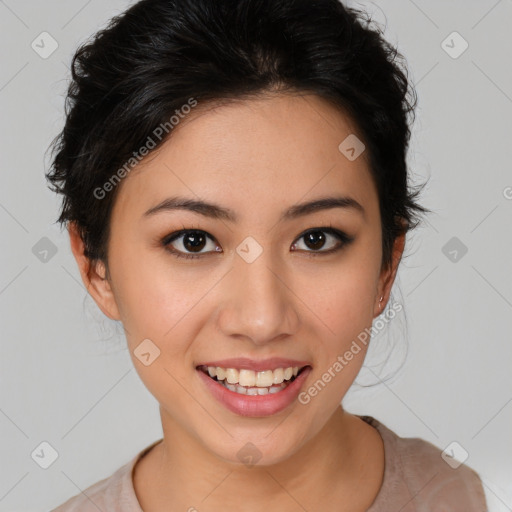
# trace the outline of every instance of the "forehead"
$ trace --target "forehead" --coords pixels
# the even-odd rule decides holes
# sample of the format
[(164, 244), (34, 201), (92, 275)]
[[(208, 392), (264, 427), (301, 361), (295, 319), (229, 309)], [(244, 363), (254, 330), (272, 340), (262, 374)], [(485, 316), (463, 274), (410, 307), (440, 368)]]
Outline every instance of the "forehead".
[(325, 100), (313, 95), (268, 95), (260, 98), (221, 104), (199, 105), (173, 129), (171, 136), (155, 151), (124, 178), (114, 209), (118, 212), (129, 210), (141, 216), (145, 210), (169, 196), (182, 195), (205, 199), (214, 198), (216, 203), (229, 204), (233, 210), (283, 209), (285, 205), (335, 192), (352, 197), (369, 208), (378, 200), (364, 150), (357, 159), (348, 158), (344, 141), (360, 150), (363, 146), (355, 123)]

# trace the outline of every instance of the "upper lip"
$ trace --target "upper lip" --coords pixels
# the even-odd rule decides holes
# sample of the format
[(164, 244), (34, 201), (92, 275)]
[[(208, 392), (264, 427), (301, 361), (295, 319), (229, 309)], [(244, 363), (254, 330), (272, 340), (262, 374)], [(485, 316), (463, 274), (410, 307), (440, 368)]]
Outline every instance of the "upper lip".
[(299, 369), (305, 366), (309, 366), (309, 362), (305, 361), (276, 357), (261, 360), (257, 360), (243, 357), (234, 358), (203, 362), (197, 366), (206, 366), (226, 368), (243, 369), (251, 370), (255, 371), (274, 370), (278, 368), (298, 367)]

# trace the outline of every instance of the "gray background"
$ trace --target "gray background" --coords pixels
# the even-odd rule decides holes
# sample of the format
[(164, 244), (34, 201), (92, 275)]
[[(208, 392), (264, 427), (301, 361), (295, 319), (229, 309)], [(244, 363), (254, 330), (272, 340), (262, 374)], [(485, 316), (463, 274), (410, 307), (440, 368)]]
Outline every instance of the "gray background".
[[(405, 304), (405, 312), (374, 338), (374, 343), (357, 383), (378, 383), (367, 389), (356, 384), (343, 403), (350, 412), (373, 415), (400, 435), (423, 438), (443, 449), (456, 440), (470, 455), (465, 462), (480, 473), (491, 510), (512, 510), (512, 333), (512, 206), (511, 137), (512, 131), (511, 0), (462, 1), (390, 0), (379, 2), (350, 2), (373, 12), (376, 22), (387, 23), (386, 36), (406, 56), (419, 98), (409, 161), (416, 184), (431, 179), (421, 201), (436, 212), (410, 238), (394, 292), (396, 300)], [(161, 435), (157, 404), (138, 378), (125, 347), (121, 326), (105, 318), (84, 290), (65, 233), (54, 223), (60, 200), (47, 189), (43, 173), (46, 167), (45, 150), (63, 124), (63, 99), (71, 56), (77, 46), (130, 3), (122, 0), (13, 1), (0, 1), (1, 66), (0, 71), (1, 138), (0, 237), (2, 261), (0, 272), (1, 343), (0, 366), (0, 511), (21, 512), (48, 510), (108, 475)], [(56, 461), (45, 470), (30, 456), (45, 440), (59, 453)], [(39, 52), (52, 49), (46, 31), (57, 41), (58, 49), (46, 59), (30, 47), (34, 40)], [(379, 364), (394, 346), (390, 367)], [(460, 56), (463, 42), (454, 30), (470, 45)], [(403, 367), (399, 367), (407, 345), (409, 350)]]

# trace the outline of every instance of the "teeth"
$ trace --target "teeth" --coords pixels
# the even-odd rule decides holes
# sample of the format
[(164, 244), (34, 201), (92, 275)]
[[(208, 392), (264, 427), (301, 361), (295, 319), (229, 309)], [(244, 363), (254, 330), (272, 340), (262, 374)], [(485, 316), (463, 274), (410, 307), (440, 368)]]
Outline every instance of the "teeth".
[(239, 394), (248, 395), (260, 395), (273, 394), (281, 391), (287, 387), (287, 384), (284, 382), (278, 385), (273, 385), (269, 387), (249, 387), (247, 388), (238, 384), (232, 384), (222, 381), (221, 384), (231, 391), (235, 392)]
[(239, 382), (239, 374), (238, 370), (230, 368), (227, 368), (225, 372), (227, 382), (231, 384), (235, 384)]
[(262, 388), (271, 386), (273, 383), (274, 378), (272, 370), (267, 370), (265, 371), (261, 371), (256, 373), (256, 386)]
[(212, 367), (208, 367), (208, 371), (212, 370), (215, 373), (212, 376), (210, 372), (210, 376), (214, 377), (217, 376), (218, 380), (223, 380), (226, 378), (225, 371), (225, 370), (219, 367), (214, 368)]
[(254, 371), (246, 370), (247, 369), (243, 369), (239, 371), (239, 380), (238, 380), (240, 385), (250, 387), (255, 386), (256, 382), (256, 375)]
[[(297, 376), (300, 367), (278, 368), (274, 370), (266, 370), (257, 372), (245, 369), (240, 370), (232, 368), (210, 367), (206, 367), (211, 378), (217, 377), (220, 382), (226, 380), (226, 387), (232, 391), (236, 391), (238, 387), (253, 387), (262, 388), (260, 393), (258, 389), (258, 394), (265, 394), (271, 386), (280, 384), (291, 379), (293, 376)], [(247, 394), (254, 394), (252, 391)]]
[(273, 371), (273, 382), (274, 384), (278, 384), (284, 381), (284, 371), (282, 368), (278, 368)]

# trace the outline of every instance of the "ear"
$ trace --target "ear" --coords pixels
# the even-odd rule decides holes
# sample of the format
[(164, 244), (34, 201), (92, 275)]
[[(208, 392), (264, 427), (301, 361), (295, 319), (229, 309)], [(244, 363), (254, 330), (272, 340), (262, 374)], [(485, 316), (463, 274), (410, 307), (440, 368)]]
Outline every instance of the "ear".
[[(391, 261), (390, 265), (386, 268), (382, 269), (377, 290), (377, 294), (374, 309), (374, 318), (381, 314), (385, 308), (388, 301), (392, 286), (394, 282), (399, 264), (404, 250), (406, 234), (405, 231), (397, 237), (394, 242)], [(382, 301), (379, 300), (382, 296)]]
[(75, 222), (70, 222), (68, 225), (68, 231), (70, 238), (71, 249), (78, 265), (82, 280), (88, 292), (101, 310), (106, 316), (114, 320), (120, 320), (120, 316), (116, 301), (108, 278), (106, 274), (106, 268), (103, 262), (99, 261), (92, 265), (91, 261), (84, 253), (85, 246)]

